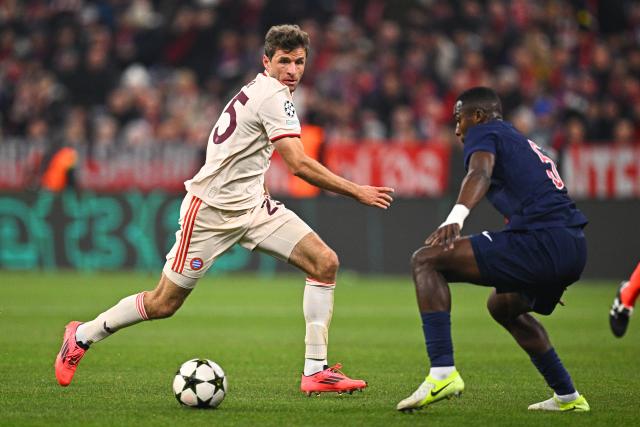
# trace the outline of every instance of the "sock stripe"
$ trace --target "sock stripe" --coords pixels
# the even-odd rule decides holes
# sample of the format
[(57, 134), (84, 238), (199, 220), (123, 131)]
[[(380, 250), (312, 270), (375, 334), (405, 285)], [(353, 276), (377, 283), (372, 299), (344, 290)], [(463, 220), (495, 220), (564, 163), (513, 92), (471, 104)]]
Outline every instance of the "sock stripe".
[(186, 259), (197, 213), (202, 201), (194, 195), (193, 197), (183, 223), (181, 241), (172, 266), (172, 270), (179, 273), (182, 273)]
[(310, 277), (307, 277), (306, 280), (306, 284), (313, 286), (332, 287), (336, 285), (336, 283), (335, 282), (331, 283), (327, 283), (319, 281)]
[(135, 305), (136, 303), (136, 308), (143, 320), (148, 320), (148, 318), (144, 305), (144, 294), (147, 292), (142, 292), (137, 295), (136, 298)]

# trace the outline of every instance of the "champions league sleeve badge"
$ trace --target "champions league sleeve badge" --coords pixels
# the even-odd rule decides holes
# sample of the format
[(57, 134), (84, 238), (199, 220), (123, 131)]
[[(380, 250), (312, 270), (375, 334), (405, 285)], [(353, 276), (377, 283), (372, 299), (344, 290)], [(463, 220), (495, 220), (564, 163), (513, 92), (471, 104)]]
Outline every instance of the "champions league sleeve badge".
[(287, 100), (286, 100), (284, 104), (284, 109), (285, 113), (288, 117), (293, 118), (296, 114), (295, 108), (293, 103), (291, 101)]

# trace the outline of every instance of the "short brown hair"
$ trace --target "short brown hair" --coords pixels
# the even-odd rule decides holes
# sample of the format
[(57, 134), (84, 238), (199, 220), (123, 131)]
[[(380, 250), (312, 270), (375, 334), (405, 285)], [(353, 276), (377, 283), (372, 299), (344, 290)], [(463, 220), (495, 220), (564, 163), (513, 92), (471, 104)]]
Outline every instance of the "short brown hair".
[(271, 60), (278, 49), (288, 52), (300, 47), (304, 48), (306, 54), (308, 57), (310, 41), (309, 35), (305, 32), (297, 25), (284, 24), (286, 25), (273, 26), (270, 28), (265, 37), (265, 55)]

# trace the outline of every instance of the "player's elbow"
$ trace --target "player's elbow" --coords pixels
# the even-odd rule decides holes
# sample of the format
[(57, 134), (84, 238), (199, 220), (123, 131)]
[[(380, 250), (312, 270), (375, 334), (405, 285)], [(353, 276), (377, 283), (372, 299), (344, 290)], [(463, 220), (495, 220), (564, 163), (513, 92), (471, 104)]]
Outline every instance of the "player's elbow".
[(482, 169), (468, 171), (467, 180), (473, 182), (479, 186), (488, 188), (491, 183), (491, 173), (487, 171)]
[(302, 157), (293, 161), (288, 164), (289, 169), (292, 174), (298, 177), (303, 178), (307, 176), (310, 166), (309, 158), (305, 157)]

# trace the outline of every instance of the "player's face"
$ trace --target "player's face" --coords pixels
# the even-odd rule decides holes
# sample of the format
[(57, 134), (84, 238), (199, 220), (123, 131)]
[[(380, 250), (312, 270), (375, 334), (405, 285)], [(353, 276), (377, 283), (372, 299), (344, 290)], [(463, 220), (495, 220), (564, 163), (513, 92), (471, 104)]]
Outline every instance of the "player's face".
[(474, 120), (471, 112), (465, 110), (462, 105), (462, 101), (457, 101), (454, 107), (454, 118), (456, 125), (455, 132), (456, 136), (460, 138), (461, 142), (464, 143), (464, 138), (469, 128), (476, 124)]
[(304, 48), (300, 47), (287, 52), (278, 48), (270, 60), (265, 54), (263, 57), (263, 64), (268, 74), (288, 87), (292, 93), (295, 90), (301, 79), (304, 72), (306, 61), (306, 53)]

